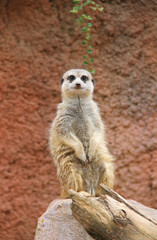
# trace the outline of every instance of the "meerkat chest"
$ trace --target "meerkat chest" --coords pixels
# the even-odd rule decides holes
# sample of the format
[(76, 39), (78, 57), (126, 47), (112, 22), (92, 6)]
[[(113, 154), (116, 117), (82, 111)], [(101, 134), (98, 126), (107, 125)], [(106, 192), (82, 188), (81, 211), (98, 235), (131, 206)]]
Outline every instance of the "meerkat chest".
[(95, 120), (94, 113), (92, 109), (86, 106), (78, 106), (74, 111), (74, 116), (71, 127), (75, 135), (86, 145), (85, 143), (87, 143), (92, 135), (95, 129), (95, 123), (94, 125)]

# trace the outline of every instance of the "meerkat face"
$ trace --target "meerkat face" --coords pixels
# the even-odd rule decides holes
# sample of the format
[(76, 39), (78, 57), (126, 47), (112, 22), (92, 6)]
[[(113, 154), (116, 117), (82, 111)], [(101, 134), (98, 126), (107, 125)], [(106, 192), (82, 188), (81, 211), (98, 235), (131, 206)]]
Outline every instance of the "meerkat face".
[(94, 79), (93, 79), (91, 74), (87, 71), (82, 69), (74, 69), (67, 71), (63, 76), (63, 77), (61, 81), (63, 97), (74, 97), (78, 96), (83, 97), (87, 97), (90, 95), (92, 95), (94, 88)]

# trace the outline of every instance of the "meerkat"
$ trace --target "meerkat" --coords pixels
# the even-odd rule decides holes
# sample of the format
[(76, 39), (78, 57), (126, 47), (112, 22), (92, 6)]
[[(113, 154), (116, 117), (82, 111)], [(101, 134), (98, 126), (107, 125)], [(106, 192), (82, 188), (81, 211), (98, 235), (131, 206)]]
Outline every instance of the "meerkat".
[(80, 69), (73, 69), (66, 72), (63, 76), (61, 81), (62, 101), (58, 106), (57, 114), (51, 126), (50, 130), (49, 143), (50, 151), (54, 158), (54, 162), (57, 168), (57, 173), (61, 186), (61, 198), (69, 198), (69, 189), (72, 189), (78, 192), (83, 191), (87, 192), (93, 196), (101, 196), (101, 189), (100, 184), (102, 183), (113, 189), (114, 179), (114, 166), (113, 162), (114, 158), (109, 151), (105, 138), (105, 127), (101, 119), (99, 109), (96, 103), (93, 99), (94, 81), (93, 77), (88, 71)]

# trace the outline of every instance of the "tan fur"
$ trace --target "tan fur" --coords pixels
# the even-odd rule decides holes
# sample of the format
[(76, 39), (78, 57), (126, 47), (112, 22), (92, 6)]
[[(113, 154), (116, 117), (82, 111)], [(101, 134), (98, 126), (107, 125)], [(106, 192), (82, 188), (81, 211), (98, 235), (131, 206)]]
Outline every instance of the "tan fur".
[[(99, 109), (96, 103), (92, 99), (94, 86), (92, 81), (92, 77), (90, 73), (84, 70), (78, 69), (67, 71), (63, 76), (62, 93), (63, 101), (58, 106), (57, 115), (52, 124), (50, 131), (49, 145), (51, 153), (54, 158), (54, 162), (57, 168), (57, 174), (62, 188), (61, 195), (62, 198), (69, 198), (68, 190), (72, 189), (78, 192), (81, 191), (85, 191), (94, 196), (99, 196), (101, 193), (100, 182), (113, 189), (114, 177), (113, 157), (109, 151), (105, 139), (105, 135), (104, 126), (100, 116)], [(85, 81), (80, 80), (82, 76), (87, 76), (89, 80)], [(72, 82), (68, 79), (72, 74), (75, 78)], [(79, 88), (76, 88), (76, 84), (80, 84)]]

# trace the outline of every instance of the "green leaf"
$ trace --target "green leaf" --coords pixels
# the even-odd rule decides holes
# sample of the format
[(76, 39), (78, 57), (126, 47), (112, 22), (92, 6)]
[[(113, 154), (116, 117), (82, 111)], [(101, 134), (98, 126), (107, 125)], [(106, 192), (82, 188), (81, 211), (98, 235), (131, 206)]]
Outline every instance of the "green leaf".
[(92, 17), (90, 16), (89, 15), (87, 19), (89, 20), (92, 20)]
[(89, 27), (92, 27), (92, 24), (91, 23), (87, 23), (88, 28)]
[(72, 13), (76, 13), (79, 12), (74, 9), (69, 11)]
[(94, 47), (91, 45), (89, 45), (88, 48), (91, 49)]
[(80, 5), (78, 6), (76, 6), (76, 7), (78, 11), (82, 9), (82, 6)]
[(86, 19), (89, 17), (85, 14), (82, 14), (82, 17)]
[(96, 7), (90, 7), (94, 10), (96, 10)]
[(82, 14), (82, 16), (83, 18), (88, 20), (92, 20), (91, 16), (84, 14)]
[(76, 20), (82, 24), (83, 22), (83, 17), (81, 15), (80, 18), (76, 19)]
[(89, 56), (86, 55), (85, 54), (83, 58), (85, 59)]
[(80, 30), (82, 30), (82, 32), (86, 32), (87, 30), (86, 29), (88, 28), (84, 27)]
[(84, 45), (87, 44), (87, 40), (85, 40), (80, 44)]
[(90, 5), (91, 1), (89, 0), (88, 0), (84, 3), (82, 4), (84, 5)]
[(72, 1), (76, 4), (79, 4), (80, 2), (80, 0), (74, 0)]
[(90, 34), (88, 33), (87, 32), (86, 39), (89, 40), (92, 38)]
[(90, 30), (90, 28), (83, 27), (82, 30), (82, 32), (89, 32)]
[(81, 5), (77, 6), (74, 6), (73, 9), (69, 12), (76, 13), (83, 8), (82, 7)]
[(97, 9), (100, 11), (101, 12), (105, 9), (102, 7)]
[(89, 63), (86, 61), (83, 62), (84, 65), (88, 65)]
[(92, 64), (94, 61), (92, 58), (89, 58), (89, 60)]
[(91, 51), (93, 50), (87, 49), (87, 53), (89, 53), (89, 54), (93, 52)]
[(95, 71), (96, 70), (92, 69), (88, 71), (91, 73), (95, 73)]

